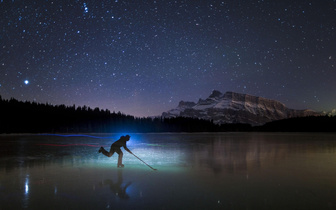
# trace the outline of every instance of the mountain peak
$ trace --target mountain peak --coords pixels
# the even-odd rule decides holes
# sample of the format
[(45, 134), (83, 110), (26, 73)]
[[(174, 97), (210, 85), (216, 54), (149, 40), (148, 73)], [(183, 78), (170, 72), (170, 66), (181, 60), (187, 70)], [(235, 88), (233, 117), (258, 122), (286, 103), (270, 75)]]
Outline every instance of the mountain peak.
[(196, 118), (208, 120), (214, 120), (212, 121), (219, 124), (228, 123), (245, 123), (253, 125), (261, 125), (268, 122), (292, 117), (315, 116), (319, 115), (319, 113), (312, 111), (298, 110), (290, 109), (280, 102), (273, 100), (241, 93), (227, 92), (224, 94), (217, 90), (213, 90), (210, 96), (206, 100), (199, 99), (198, 103), (181, 101), (178, 106), (178, 107), (162, 114), (162, 117), (179, 117), (177, 116)]
[(223, 95), (220, 91), (216, 90), (213, 90), (210, 96), (208, 97), (211, 98), (218, 98), (222, 96)]

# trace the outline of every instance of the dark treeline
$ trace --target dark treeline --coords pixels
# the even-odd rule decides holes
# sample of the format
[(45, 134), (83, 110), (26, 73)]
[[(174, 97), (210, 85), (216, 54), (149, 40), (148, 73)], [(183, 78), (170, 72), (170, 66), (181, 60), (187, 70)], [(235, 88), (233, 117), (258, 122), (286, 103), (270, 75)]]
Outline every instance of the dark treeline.
[(5, 100), (0, 97), (0, 133), (102, 133), (125, 132), (214, 132), (237, 131), (248, 131), (253, 128), (247, 124), (235, 124), (217, 125), (210, 121), (205, 120), (179, 117), (177, 118), (140, 118), (120, 113), (111, 112), (108, 110), (103, 110), (98, 108), (92, 109), (86, 106), (77, 106), (54, 105), (31, 102), (21, 102), (15, 99)]

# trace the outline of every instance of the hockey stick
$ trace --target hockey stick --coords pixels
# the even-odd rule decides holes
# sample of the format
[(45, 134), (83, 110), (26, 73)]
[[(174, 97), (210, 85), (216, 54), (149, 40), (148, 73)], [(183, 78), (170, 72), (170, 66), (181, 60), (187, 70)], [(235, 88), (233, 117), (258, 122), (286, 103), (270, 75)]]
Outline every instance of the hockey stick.
[(153, 170), (155, 171), (158, 170), (154, 168), (149, 165), (137, 156), (136, 155), (132, 153), (132, 154), (142, 162)]

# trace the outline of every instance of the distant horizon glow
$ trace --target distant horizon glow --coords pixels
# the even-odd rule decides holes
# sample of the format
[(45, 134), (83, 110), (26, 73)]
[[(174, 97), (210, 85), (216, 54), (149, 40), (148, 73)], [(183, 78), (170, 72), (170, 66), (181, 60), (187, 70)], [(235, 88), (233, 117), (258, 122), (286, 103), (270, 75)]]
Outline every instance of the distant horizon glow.
[(36, 145), (42, 146), (46, 146), (59, 147), (65, 147), (80, 146), (85, 146), (92, 147), (96, 147), (107, 146), (105, 145), (100, 145), (84, 144), (53, 144), (41, 143)]
[(139, 117), (157, 116), (176, 107), (181, 100), (197, 102), (199, 98), (206, 99), (214, 89), (223, 93), (230, 91), (276, 100), (293, 109), (311, 109), (317, 111), (330, 111), (336, 109), (336, 70), (336, 57), (335, 46), (336, 28), (334, 22), (336, 18), (336, 2), (312, 0), (292, 1), (261, 1), (247, 0), (242, 3), (234, 1), (165, 1), (143, 2), (115, 1), (90, 1), (60, 2), (36, 1), (0, 1), (1, 26), (0, 39), (0, 96), (5, 99), (13, 98), (23, 101), (32, 101), (56, 105), (96, 107)]
[(46, 133), (44, 134), (38, 134), (41, 136), (52, 136), (67, 137), (87, 137), (92, 138), (105, 139), (109, 139), (114, 137), (106, 136), (102, 136), (104, 137), (100, 136), (87, 135), (83, 134), (64, 134), (66, 135), (60, 134), (52, 134)]

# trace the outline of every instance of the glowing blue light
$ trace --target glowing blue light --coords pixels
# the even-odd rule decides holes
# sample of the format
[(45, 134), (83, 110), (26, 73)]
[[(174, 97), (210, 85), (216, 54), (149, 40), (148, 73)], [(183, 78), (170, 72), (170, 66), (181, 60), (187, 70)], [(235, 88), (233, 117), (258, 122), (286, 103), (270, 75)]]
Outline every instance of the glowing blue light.
[(24, 83), (24, 84), (28, 85), (29, 84), (29, 80), (25, 80)]

